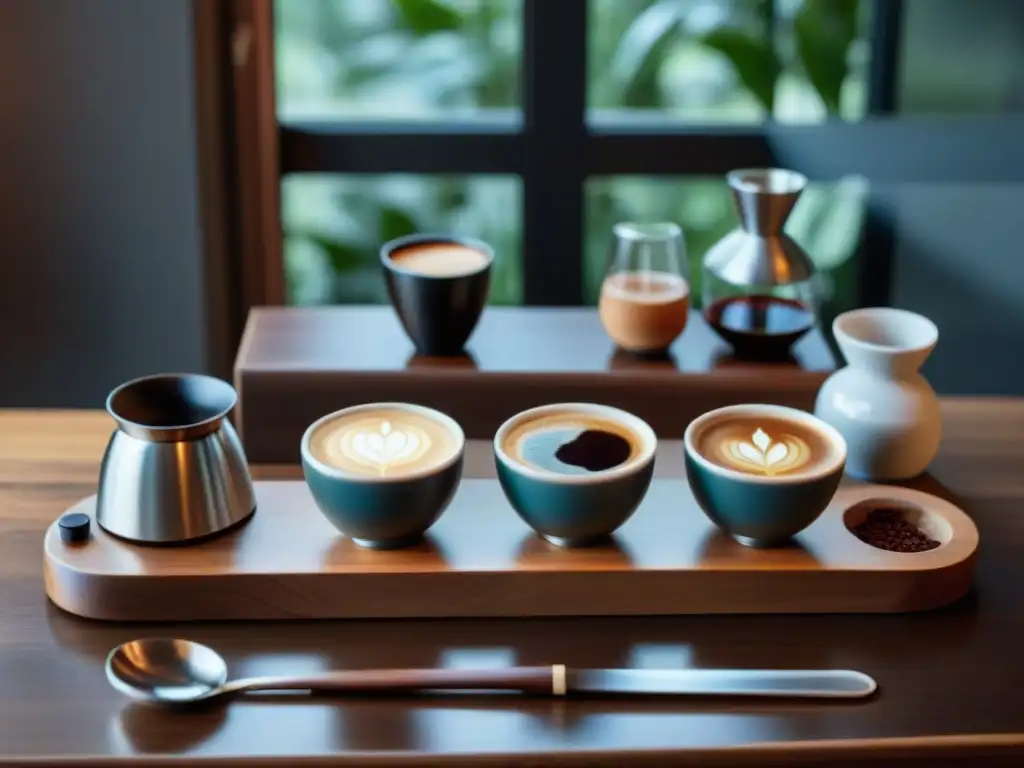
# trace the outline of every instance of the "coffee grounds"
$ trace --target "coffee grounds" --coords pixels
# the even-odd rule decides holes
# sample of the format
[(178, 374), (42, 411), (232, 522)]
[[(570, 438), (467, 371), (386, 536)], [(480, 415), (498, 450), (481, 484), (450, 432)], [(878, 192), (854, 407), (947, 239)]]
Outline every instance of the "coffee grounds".
[(564, 464), (581, 467), (591, 471), (600, 471), (613, 468), (627, 461), (631, 452), (630, 443), (619, 435), (599, 430), (585, 430), (571, 441), (560, 446), (555, 453), (556, 458)]
[(892, 552), (907, 553), (923, 552), (937, 548), (941, 543), (933, 540), (918, 528), (904, 519), (901, 509), (894, 508), (879, 508), (869, 512), (864, 521), (853, 528), (853, 533), (860, 539), (871, 546)]

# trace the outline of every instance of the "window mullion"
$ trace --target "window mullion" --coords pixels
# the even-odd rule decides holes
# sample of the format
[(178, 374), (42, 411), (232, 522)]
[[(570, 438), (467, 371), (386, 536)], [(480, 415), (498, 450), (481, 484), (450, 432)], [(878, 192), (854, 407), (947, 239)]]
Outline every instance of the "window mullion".
[(524, 0), (523, 95), (524, 125), (523, 238), (524, 301), (529, 305), (574, 305), (582, 302), (583, 188), (586, 175), (587, 136), (586, 123), (587, 0)]
[(411, 124), (292, 121), (282, 122), (279, 137), (282, 174), (302, 172), (457, 174), (522, 173), (522, 136), (518, 131), (518, 121), (502, 120), (489, 124), (484, 121), (462, 123), (446, 122)]
[[(872, 189), (865, 222), (858, 265), (858, 299), (862, 306), (888, 305), (892, 302), (896, 252), (897, 222), (894, 207), (879, 200), (878, 189)], [(902, 32), (903, 0), (877, 0), (872, 4), (870, 69), (868, 79), (868, 117), (891, 116), (897, 111), (899, 60), (899, 43)]]

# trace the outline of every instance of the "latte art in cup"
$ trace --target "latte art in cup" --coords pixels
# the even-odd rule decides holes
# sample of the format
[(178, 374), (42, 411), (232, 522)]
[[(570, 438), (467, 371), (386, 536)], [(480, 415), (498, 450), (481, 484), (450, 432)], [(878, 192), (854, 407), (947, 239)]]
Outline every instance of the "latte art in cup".
[(842, 478), (847, 454), (846, 441), (837, 430), (812, 414), (790, 407), (767, 404), (736, 404), (712, 410), (694, 419), (685, 430), (683, 440), (687, 482), (696, 502), (712, 523), (743, 545), (760, 548), (782, 546), (817, 520), (830, 504)]
[(836, 450), (823, 434), (796, 422), (769, 417), (742, 416), (715, 422), (707, 426), (696, 439), (697, 451), (708, 460), (724, 468), (748, 474), (769, 477), (778, 477), (813, 471), (834, 460)]
[(362, 423), (339, 433), (336, 440), (325, 445), (328, 455), (338, 463), (347, 463), (364, 466), (368, 469), (383, 476), (391, 468), (414, 462), (431, 448), (431, 438), (420, 429), (412, 425), (400, 425), (396, 429), (389, 419), (369, 419)]
[(310, 450), (313, 456), (325, 463), (344, 472), (370, 477), (395, 478), (430, 470), (452, 460), (459, 450), (459, 440), (446, 426), (416, 411), (400, 409), (382, 409), (352, 413), (327, 422), (314, 432), (310, 440)]
[(308, 426), (299, 445), (303, 474), (312, 497), (329, 523), (358, 546), (376, 549), (402, 548), (418, 542), (449, 506), (461, 481), (465, 441), (461, 426), (446, 414), (422, 405), (393, 402), (379, 402), (351, 406), (322, 417)]

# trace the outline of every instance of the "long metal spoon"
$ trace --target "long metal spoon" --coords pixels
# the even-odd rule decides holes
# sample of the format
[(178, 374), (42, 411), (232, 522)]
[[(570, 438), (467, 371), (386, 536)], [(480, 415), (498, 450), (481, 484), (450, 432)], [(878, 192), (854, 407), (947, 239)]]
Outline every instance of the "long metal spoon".
[(225, 660), (208, 646), (182, 639), (154, 638), (132, 641), (112, 649), (106, 660), (106, 675), (114, 688), (137, 700), (155, 704), (180, 705), (221, 700), (247, 691), (302, 690), (359, 693), (402, 693), (463, 690), (510, 691), (552, 696), (583, 695), (638, 695), (737, 696), (805, 698), (864, 698), (876, 691), (876, 681), (861, 672), (846, 670), (643, 669), (568, 669), (563, 665), (472, 670), (442, 669), (344, 670), (302, 676), (258, 677), (229, 681)]

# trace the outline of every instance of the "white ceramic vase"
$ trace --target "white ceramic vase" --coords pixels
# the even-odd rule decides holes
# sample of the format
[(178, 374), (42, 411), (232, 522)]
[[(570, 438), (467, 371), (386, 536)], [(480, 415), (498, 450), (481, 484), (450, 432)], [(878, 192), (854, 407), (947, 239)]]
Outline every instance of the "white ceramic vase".
[(890, 308), (865, 308), (844, 313), (834, 320), (833, 330), (837, 343), (848, 365), (830, 376), (820, 389), (816, 401), (815, 414), (841, 432), (847, 442), (848, 454), (845, 473), (856, 478), (874, 481), (891, 481), (908, 479), (923, 473), (937, 453), (941, 439), (941, 420), (938, 397), (919, 369), (938, 342), (938, 329), (932, 321), (912, 312)]

